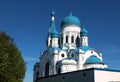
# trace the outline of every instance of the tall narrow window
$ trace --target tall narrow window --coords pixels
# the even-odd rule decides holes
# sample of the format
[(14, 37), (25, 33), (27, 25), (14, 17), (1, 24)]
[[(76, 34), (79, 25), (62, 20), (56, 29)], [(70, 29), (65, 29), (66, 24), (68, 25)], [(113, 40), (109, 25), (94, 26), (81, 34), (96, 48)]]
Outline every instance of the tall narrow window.
[(58, 74), (62, 73), (61, 72), (61, 68), (58, 68)]
[(45, 66), (45, 77), (49, 76), (49, 63), (47, 62)]
[(68, 36), (66, 36), (66, 43), (68, 43)]
[(80, 43), (79, 36), (77, 36), (76, 40), (76, 44), (78, 48)]
[(63, 44), (63, 36), (61, 39), (61, 44)]
[(71, 42), (74, 43), (74, 36), (71, 37)]
[(62, 44), (60, 43), (60, 39), (58, 39), (58, 45)]

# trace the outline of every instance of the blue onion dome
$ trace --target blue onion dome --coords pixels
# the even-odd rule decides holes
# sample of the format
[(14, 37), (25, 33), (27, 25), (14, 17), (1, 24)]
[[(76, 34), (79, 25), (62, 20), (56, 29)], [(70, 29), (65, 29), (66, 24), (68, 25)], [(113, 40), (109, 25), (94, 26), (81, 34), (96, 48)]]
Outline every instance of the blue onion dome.
[(53, 29), (51, 32), (51, 37), (59, 37), (59, 34), (56, 29)]
[(85, 62), (85, 64), (93, 64), (98, 63), (99, 64), (103, 62), (96, 56), (94, 55), (90, 56)]
[(81, 36), (87, 36), (88, 35), (88, 31), (84, 28), (86, 27), (83, 27), (80, 33)]
[(52, 22), (49, 29), (49, 36), (54, 37), (59, 37), (59, 33), (57, 31), (53, 20)]
[(56, 29), (55, 25), (52, 23), (49, 30), (49, 35), (52, 37), (59, 37), (59, 34), (57, 30)]
[(81, 24), (80, 20), (71, 13), (70, 12), (69, 16), (67, 16), (63, 19), (61, 23), (61, 27), (67, 26), (70, 25), (75, 25), (80, 26)]

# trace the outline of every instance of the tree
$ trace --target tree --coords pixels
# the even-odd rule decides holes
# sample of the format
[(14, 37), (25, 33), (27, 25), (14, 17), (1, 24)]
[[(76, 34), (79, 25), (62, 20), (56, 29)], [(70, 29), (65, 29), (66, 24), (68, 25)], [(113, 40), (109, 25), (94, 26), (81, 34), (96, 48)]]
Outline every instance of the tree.
[(25, 64), (26, 66), (25, 62), (22, 57), (21, 53), (16, 46), (15, 42), (14, 44), (14, 39), (7, 35), (6, 34), (5, 32), (1, 32), (0, 35), (0, 82), (22, 82), (23, 79), (25, 75), (26, 68)]

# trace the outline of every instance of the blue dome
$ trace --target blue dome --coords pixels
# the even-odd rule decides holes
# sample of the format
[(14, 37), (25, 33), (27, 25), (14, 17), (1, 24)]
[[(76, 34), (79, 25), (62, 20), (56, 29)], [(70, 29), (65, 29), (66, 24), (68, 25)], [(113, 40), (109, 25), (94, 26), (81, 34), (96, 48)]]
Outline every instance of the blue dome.
[(90, 49), (90, 47), (88, 46), (82, 46), (78, 49), (83, 49), (81, 50), (86, 51)]
[(82, 37), (83, 36), (87, 36), (88, 35), (88, 31), (84, 28), (86, 27), (83, 27), (80, 33)]
[(81, 24), (80, 20), (76, 17), (71, 14), (73, 13), (70, 13), (70, 15), (65, 17), (62, 21), (61, 23), (61, 27), (69, 25), (75, 25), (80, 26)]
[(55, 28), (51, 33), (51, 37), (59, 37), (59, 34), (56, 30)]
[(85, 64), (89, 64), (98, 63), (102, 63), (102, 62), (97, 56), (93, 55), (89, 57), (85, 62)]
[(52, 21), (49, 31), (50, 36), (53, 37), (59, 37), (59, 33), (58, 33), (54, 24), (54, 21)]

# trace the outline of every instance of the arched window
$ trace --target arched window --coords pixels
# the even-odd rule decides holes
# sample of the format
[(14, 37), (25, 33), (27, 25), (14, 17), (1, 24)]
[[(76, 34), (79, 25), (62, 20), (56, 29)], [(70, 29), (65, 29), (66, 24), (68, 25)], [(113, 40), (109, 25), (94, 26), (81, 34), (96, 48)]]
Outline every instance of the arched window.
[(66, 43), (68, 43), (68, 36), (66, 36)]
[(71, 57), (74, 57), (74, 54), (71, 54)]
[(61, 39), (61, 44), (63, 44), (63, 36)]
[(49, 65), (50, 65), (48, 61), (45, 66), (45, 77), (49, 76)]
[(74, 43), (74, 36), (71, 37), (71, 42)]
[(80, 44), (79, 36), (77, 36), (76, 40), (76, 44), (78, 48)]

